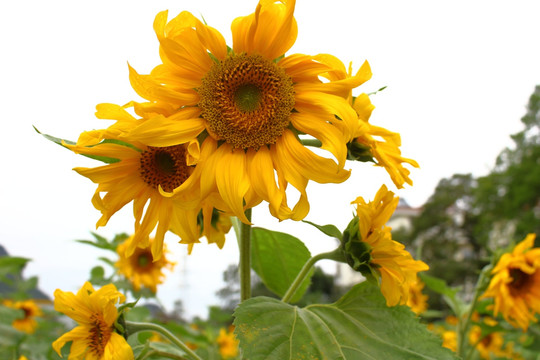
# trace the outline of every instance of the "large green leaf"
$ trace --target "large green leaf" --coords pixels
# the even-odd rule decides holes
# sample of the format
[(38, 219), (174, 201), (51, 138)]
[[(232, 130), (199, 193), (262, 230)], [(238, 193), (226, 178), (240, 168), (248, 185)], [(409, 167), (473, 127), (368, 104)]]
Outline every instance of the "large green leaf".
[(387, 307), (379, 288), (365, 281), (354, 287), (336, 303), (327, 305), (311, 305), (301, 308), (266, 297), (256, 297), (241, 303), (235, 312), (235, 331), (245, 358), (252, 360), (314, 359), (343, 360), (372, 359), (382, 360), (391, 359), (429, 359), (434, 360), (457, 359), (451, 351), (441, 347), (442, 341), (419, 322), (415, 315), (406, 306)]
[[(261, 228), (252, 228), (252, 268), (261, 279), (268, 289), (280, 296), (284, 295), (306, 262), (311, 258), (311, 254), (304, 244), (297, 238), (288, 234), (269, 230)], [(313, 271), (311, 270), (290, 301), (295, 302), (299, 300), (308, 288)]]

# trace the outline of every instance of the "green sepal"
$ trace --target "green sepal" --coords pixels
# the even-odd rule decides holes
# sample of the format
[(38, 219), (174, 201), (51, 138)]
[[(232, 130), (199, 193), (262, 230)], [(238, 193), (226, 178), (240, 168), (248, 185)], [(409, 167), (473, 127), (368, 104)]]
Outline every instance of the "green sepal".
[(306, 220), (302, 220), (302, 222), (309, 224), (315, 227), (323, 233), (328, 236), (331, 237), (341, 240), (343, 235), (342, 234), (337, 227), (331, 224), (325, 225), (319, 225), (312, 222)]
[(347, 160), (366, 162), (375, 162), (369, 146), (364, 145), (356, 141), (351, 142), (347, 143)]

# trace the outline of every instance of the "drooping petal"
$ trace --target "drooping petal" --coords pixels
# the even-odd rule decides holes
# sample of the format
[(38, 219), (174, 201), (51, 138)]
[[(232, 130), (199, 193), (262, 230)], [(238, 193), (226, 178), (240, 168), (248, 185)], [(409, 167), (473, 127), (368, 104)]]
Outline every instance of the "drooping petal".
[(151, 146), (161, 147), (172, 146), (185, 143), (190, 141), (197, 137), (205, 128), (205, 124), (203, 118), (194, 118), (178, 120), (172, 120), (161, 116), (157, 116), (147, 120), (132, 130), (128, 135), (128, 137)]
[(250, 183), (249, 179), (246, 175), (246, 156), (243, 150), (232, 150), (228, 144), (223, 144), (218, 150), (214, 156), (219, 156), (220, 160), (217, 164), (216, 169), (216, 184), (220, 194), (231, 210), (235, 215), (246, 224), (250, 224), (250, 222), (246, 217), (244, 211), (244, 198), (250, 187)]
[(177, 107), (195, 105), (198, 100), (198, 94), (194, 91), (184, 91), (172, 89), (157, 82), (149, 75), (139, 75), (128, 63), (129, 71), (129, 76), (130, 82), (134, 90), (143, 98), (152, 101), (162, 101), (171, 103), (179, 106)]

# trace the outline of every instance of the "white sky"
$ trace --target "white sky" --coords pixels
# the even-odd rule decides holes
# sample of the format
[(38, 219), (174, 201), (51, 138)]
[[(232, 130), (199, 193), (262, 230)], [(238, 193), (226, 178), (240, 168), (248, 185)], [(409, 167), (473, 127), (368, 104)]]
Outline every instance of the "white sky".
[[(169, 18), (184, 10), (203, 15), (207, 23), (221, 31), (231, 45), (230, 24), (235, 17), (253, 12), (257, 1), (212, 1), (208, 0), (144, 1), (20, 1), (2, 2), (0, 6), (1, 92), (3, 133), (0, 150), (3, 169), (0, 181), (0, 242), (12, 255), (32, 258), (25, 275), (39, 275), (41, 288), (51, 296), (55, 288), (75, 292), (87, 278), (89, 270), (104, 253), (74, 242), (73, 239), (89, 239), (99, 214), (89, 202), (96, 186), (70, 169), (76, 166), (94, 166), (95, 162), (73, 154), (42, 138), (32, 128), (33, 124), (44, 133), (75, 140), (82, 131), (105, 127), (110, 123), (94, 119), (95, 105), (102, 102), (122, 104), (138, 97), (129, 85), (127, 61), (141, 73), (147, 73), (159, 63), (157, 42), (151, 25), (158, 11), (169, 9)], [(488, 172), (497, 154), (511, 143), (509, 135), (520, 130), (527, 99), (540, 79), (540, 2), (536, 1), (359, 1), (298, 0), (295, 14), (299, 25), (298, 40), (289, 53), (330, 53), (358, 68), (366, 58), (370, 63), (375, 76), (361, 88), (367, 93), (386, 85), (387, 89), (371, 98), (376, 106), (371, 123), (402, 133), (402, 154), (418, 160), (422, 169), (411, 172), (415, 185), (397, 193), (414, 206), (419, 206), (429, 197), (440, 178), (470, 172), (478, 176)], [(169, 309), (175, 299), (182, 298), (187, 315), (207, 316), (206, 305), (219, 303), (214, 294), (221, 286), (222, 271), (237, 260), (236, 240), (229, 236), (225, 249), (220, 251), (214, 246), (200, 245), (188, 259), (183, 248), (172, 236), (166, 239), (179, 264), (176, 271), (157, 292)], [(309, 185), (312, 210), (306, 219), (322, 224), (333, 223), (342, 228), (349, 222), (352, 211), (348, 204), (357, 196), (372, 197), (383, 181), (392, 188), (390, 180), (383, 170), (364, 164), (351, 164), (354, 173), (346, 183), (339, 185)], [(333, 249), (333, 242), (301, 223), (287, 222), (279, 223), (267, 214), (265, 205), (253, 212), (256, 225), (292, 233), (304, 240), (313, 253)], [(129, 206), (113, 217), (108, 226), (97, 233), (108, 237), (119, 232), (130, 232), (134, 223)], [(332, 263), (323, 263), (326, 269), (332, 270)]]

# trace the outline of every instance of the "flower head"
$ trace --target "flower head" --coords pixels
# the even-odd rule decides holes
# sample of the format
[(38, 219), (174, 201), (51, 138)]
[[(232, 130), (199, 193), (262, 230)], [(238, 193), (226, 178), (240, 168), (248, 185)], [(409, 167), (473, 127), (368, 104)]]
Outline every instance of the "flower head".
[(391, 229), (385, 225), (397, 206), (398, 198), (383, 185), (377, 193), (373, 202), (367, 203), (361, 196), (351, 203), (357, 204), (357, 215), (351, 222), (345, 231), (342, 241), (342, 249), (349, 264), (354, 269), (370, 276), (374, 276), (380, 283), (382, 293), (385, 297), (388, 306), (407, 303), (410, 295), (410, 288), (416, 281), (418, 272), (428, 270), (428, 266), (424, 262), (413, 259), (402, 244), (392, 240)]
[[(98, 184), (91, 203), (103, 214), (96, 226), (105, 226), (111, 217), (126, 204), (133, 202), (133, 211), (135, 218), (135, 230), (133, 238), (126, 248), (127, 256), (131, 255), (137, 247), (148, 247), (150, 234), (155, 230), (152, 252), (154, 260), (158, 260), (161, 255), (165, 233), (170, 229), (181, 238), (181, 243), (191, 244), (198, 243), (201, 235), (199, 212), (212, 213), (212, 207), (204, 211), (200, 196), (199, 178), (202, 172), (194, 167), (201, 155), (199, 143), (195, 140), (173, 146), (159, 147), (150, 146), (142, 142), (133, 140), (125, 136), (127, 130), (139, 123), (149, 122), (153, 114), (138, 110), (148, 118), (137, 119), (127, 112), (126, 108), (111, 104), (100, 104), (97, 114), (98, 118), (108, 118), (118, 121), (106, 130), (95, 130), (82, 133), (76, 145), (64, 144), (77, 153), (103, 160), (110, 163), (94, 168), (75, 168), (74, 170)], [(223, 242), (218, 242), (219, 247), (223, 247)]]
[[(347, 153), (346, 143), (351, 139), (353, 130), (358, 120), (355, 112), (343, 95), (368, 80), (372, 74), (366, 62), (354, 77), (324, 82), (320, 79), (333, 69), (325, 57), (296, 54), (284, 56), (294, 43), (297, 36), (297, 25), (293, 15), (295, 6), (295, 0), (274, 2), (260, 0), (253, 14), (235, 19), (232, 24), (233, 47), (228, 48), (222, 35), (215, 29), (203, 23), (188, 12), (183, 12), (168, 22), (168, 12), (159, 13), (153, 23), (160, 45), (161, 64), (154, 68), (150, 75), (141, 75), (130, 67), (130, 81), (136, 92), (152, 104), (166, 104), (177, 110), (172, 114), (162, 117), (155, 117), (137, 126), (129, 135), (151, 146), (159, 147), (176, 146), (192, 139), (194, 134), (201, 142), (201, 153), (209, 154), (196, 165), (202, 168), (201, 197), (211, 199), (216, 208), (239, 217), (244, 223), (250, 223), (243, 211), (264, 201), (268, 202), (270, 211), (276, 218), (301, 220), (310, 211), (306, 188), (310, 180), (322, 183), (340, 183), (346, 180), (350, 173), (343, 169)], [(310, 136), (321, 141), (326, 157), (312, 151), (301, 143), (300, 136)], [(289, 184), (299, 192), (299, 199), (293, 207), (289, 207), (285, 190)]]
[(496, 357), (504, 357), (508, 353), (503, 349), (504, 343), (504, 339), (500, 332), (492, 332), (487, 334), (483, 334), (481, 326), (475, 325), (471, 329), (469, 333), (469, 341), (476, 349), (479, 353), (482, 359), (491, 359), (493, 354)]
[(119, 315), (115, 303), (125, 301), (125, 296), (118, 292), (115, 286), (111, 284), (105, 286), (96, 291), (88, 281), (76, 294), (57, 289), (54, 294), (54, 306), (56, 310), (68, 316), (77, 322), (78, 326), (54, 341), (52, 345), (55, 351), (60, 355), (62, 347), (68, 342), (72, 341), (69, 359), (113, 360), (118, 359), (134, 359), (133, 351), (122, 335), (115, 332), (114, 324)]
[(501, 313), (506, 320), (514, 326), (527, 330), (529, 323), (538, 321), (534, 315), (540, 312), (540, 248), (533, 248), (534, 244), (535, 234), (528, 234), (525, 239), (515, 246), (512, 252), (503, 254), (495, 267), (491, 272), (493, 276), (483, 297), (490, 297), (494, 298), (494, 315)]
[(31, 300), (18, 301), (14, 301), (7, 299), (3, 301), (3, 305), (14, 309), (23, 310), (23, 317), (14, 320), (12, 324), (13, 327), (18, 330), (24, 332), (28, 334), (33, 334), (37, 328), (38, 324), (35, 318), (43, 315), (42, 311), (35, 301)]
[(157, 291), (157, 285), (163, 283), (164, 277), (163, 269), (173, 270), (175, 263), (170, 261), (166, 257), (167, 252), (164, 244), (163, 254), (159, 259), (154, 261), (151, 248), (154, 239), (150, 239), (148, 246), (144, 247), (137, 247), (131, 255), (127, 256), (126, 252), (129, 242), (134, 238), (132, 236), (117, 247), (117, 251), (119, 258), (115, 265), (119, 273), (125, 276), (133, 285), (136, 292), (143, 286), (149, 289), (155, 294)]
[(428, 307), (427, 302), (428, 296), (422, 293), (422, 290), (425, 286), (423, 282), (417, 277), (416, 281), (412, 282), (409, 289), (409, 297), (407, 302), (407, 306), (409, 306), (414, 313), (419, 314), (423, 313)]
[(417, 168), (419, 167), (418, 163), (414, 160), (403, 157), (400, 150), (401, 142), (401, 138), (399, 134), (369, 123), (371, 113), (374, 108), (367, 94), (361, 94), (353, 100), (353, 107), (358, 115), (360, 125), (355, 135), (354, 141), (349, 144), (349, 149), (360, 148), (369, 153), (374, 158), (376, 165), (384, 167), (390, 176), (396, 187), (402, 188), (405, 183), (412, 185), (412, 181), (409, 177), (410, 171), (402, 165), (405, 163)]
[(231, 358), (238, 356), (238, 341), (235, 336), (233, 332), (234, 328), (232, 325), (228, 332), (225, 328), (221, 328), (218, 336), (217, 341), (219, 348), (219, 352), (222, 357), (226, 359)]

